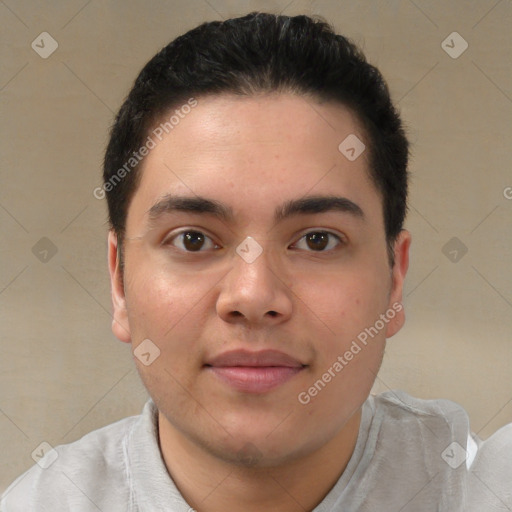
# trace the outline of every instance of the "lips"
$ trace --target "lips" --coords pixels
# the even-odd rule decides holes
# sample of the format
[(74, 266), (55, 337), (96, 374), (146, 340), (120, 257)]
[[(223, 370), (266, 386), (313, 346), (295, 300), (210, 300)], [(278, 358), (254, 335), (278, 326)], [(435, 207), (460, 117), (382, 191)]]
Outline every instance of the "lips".
[(221, 354), (209, 360), (205, 365), (216, 367), (231, 367), (235, 366), (258, 367), (290, 367), (292, 368), (305, 366), (299, 360), (282, 352), (274, 350), (267, 350), (256, 352), (252, 352), (244, 350), (233, 350)]
[(244, 350), (234, 350), (223, 353), (208, 360), (204, 366), (204, 368), (230, 387), (240, 392), (253, 393), (265, 393), (283, 384), (291, 379), (306, 367), (300, 360), (282, 352), (271, 350), (252, 352)]

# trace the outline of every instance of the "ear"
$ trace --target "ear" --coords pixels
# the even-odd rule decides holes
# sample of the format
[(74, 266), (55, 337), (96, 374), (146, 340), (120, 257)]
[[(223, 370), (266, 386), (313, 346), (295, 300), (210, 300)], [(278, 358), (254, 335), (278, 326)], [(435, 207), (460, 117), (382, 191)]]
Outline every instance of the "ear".
[(386, 334), (386, 338), (391, 337), (401, 329), (405, 322), (405, 312), (402, 303), (402, 298), (403, 286), (409, 263), (409, 249), (411, 242), (411, 234), (406, 230), (402, 230), (397, 237), (394, 246), (394, 256), (395, 260), (392, 272), (392, 287), (390, 293), (388, 308), (396, 311), (396, 315), (387, 325)]
[(131, 343), (131, 337), (126, 306), (126, 301), (122, 276), (120, 270), (120, 263), (118, 249), (118, 242), (117, 237), (114, 231), (110, 230), (108, 237), (108, 262), (111, 285), (111, 292), (113, 307), (113, 311), (112, 330), (115, 336), (122, 342)]

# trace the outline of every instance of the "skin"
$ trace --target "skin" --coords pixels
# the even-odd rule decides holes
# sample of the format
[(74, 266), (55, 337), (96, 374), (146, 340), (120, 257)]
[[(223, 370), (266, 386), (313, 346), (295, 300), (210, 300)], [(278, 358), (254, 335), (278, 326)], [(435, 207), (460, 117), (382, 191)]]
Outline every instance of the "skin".
[[(299, 392), (307, 391), (350, 346), (360, 332), (373, 325), (392, 305), (401, 301), (411, 237), (404, 229), (394, 243), (395, 265), (391, 270), (387, 256), (381, 196), (369, 178), (366, 152), (351, 163), (337, 147), (351, 133), (368, 144), (356, 118), (342, 104), (318, 102), (291, 94), (268, 94), (255, 97), (214, 96), (198, 98), (198, 105), (144, 158), (141, 182), (129, 207), (126, 226), (125, 274), (120, 273), (115, 233), (108, 233), (108, 255), (112, 289), (114, 335), (134, 348), (148, 338), (160, 349), (160, 356), (147, 366), (133, 357), (141, 378), (158, 408), (160, 446), (167, 469), (187, 502), (199, 512), (276, 510), (281, 512), (311, 510), (323, 499), (342, 474), (354, 450), (361, 419), (361, 407), (368, 396), (382, 361), (386, 339), (394, 335), (404, 324), (404, 311), (399, 312), (306, 406), (298, 401)], [(284, 384), (265, 393), (245, 393), (234, 389), (203, 368), (206, 360), (227, 350), (240, 348), (255, 351), (274, 348), (293, 356), (308, 366)], [(167, 193), (206, 196), (233, 208), (234, 220), (228, 223), (209, 215), (185, 212), (169, 213), (148, 230), (148, 210)], [(338, 211), (293, 216), (273, 225), (273, 210), (285, 201), (306, 195), (341, 195), (360, 205), (365, 218)], [(207, 236), (200, 252), (186, 251), (183, 236), (174, 236), (182, 228), (192, 228)], [(250, 265), (234, 251), (250, 235), (264, 250)], [(303, 235), (324, 230), (340, 236), (342, 243), (332, 236), (328, 246), (318, 251)]]

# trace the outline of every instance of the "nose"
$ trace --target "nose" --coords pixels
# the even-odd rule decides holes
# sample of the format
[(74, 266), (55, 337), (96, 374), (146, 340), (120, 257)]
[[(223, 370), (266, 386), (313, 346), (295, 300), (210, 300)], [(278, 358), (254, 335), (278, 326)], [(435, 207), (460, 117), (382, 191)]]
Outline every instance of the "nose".
[(293, 303), (292, 299), (293, 295), (290, 285), (290, 280), (282, 264), (269, 248), (264, 248), (262, 252), (255, 260), (250, 263), (236, 253), (233, 258), (233, 266), (226, 276), (217, 301), (217, 313), (225, 321), (231, 323), (242, 323), (254, 325), (272, 325), (286, 321), (291, 317)]

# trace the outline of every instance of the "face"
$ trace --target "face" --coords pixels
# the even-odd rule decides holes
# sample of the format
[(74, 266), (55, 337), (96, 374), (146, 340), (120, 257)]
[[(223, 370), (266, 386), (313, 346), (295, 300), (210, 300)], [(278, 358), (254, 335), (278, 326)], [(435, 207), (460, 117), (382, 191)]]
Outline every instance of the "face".
[(295, 95), (273, 95), (247, 98), (222, 95), (196, 99), (198, 103), (144, 158), (141, 181), (127, 215), (124, 280), (120, 278), (115, 235), (109, 234), (109, 259), (114, 307), (113, 332), (135, 350), (144, 340), (142, 360), (134, 356), (135, 364), (167, 427), (224, 460), (238, 461), (245, 447), (252, 446), (262, 464), (278, 464), (313, 452), (334, 438), (367, 398), (381, 363), (386, 340), (402, 327), (401, 293), (408, 262), (409, 234), (403, 230), (395, 245), (395, 267), (391, 269), (388, 261), (381, 198), (368, 176), (367, 150), (352, 162), (337, 147), (351, 133), (368, 145), (354, 115), (340, 104), (315, 102)]

